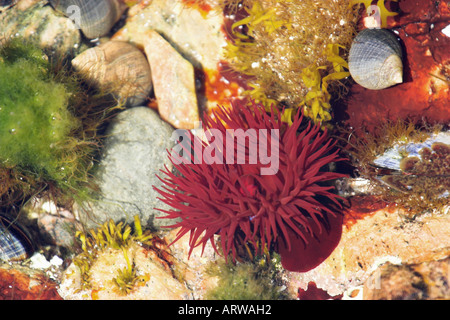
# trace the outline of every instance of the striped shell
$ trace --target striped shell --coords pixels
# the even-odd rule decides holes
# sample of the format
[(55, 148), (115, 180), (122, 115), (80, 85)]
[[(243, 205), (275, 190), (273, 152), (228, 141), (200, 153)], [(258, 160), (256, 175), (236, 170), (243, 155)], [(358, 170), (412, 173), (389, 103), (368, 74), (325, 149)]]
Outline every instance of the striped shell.
[(74, 22), (82, 31), (86, 38), (91, 39), (97, 38), (106, 35), (120, 18), (127, 6), (120, 0), (49, 0), (54, 9), (62, 13), (74, 21)]
[(384, 89), (403, 82), (402, 48), (395, 34), (385, 29), (365, 29), (356, 36), (351, 47), (348, 60), (350, 73), (355, 82), (367, 89), (376, 90)]
[(31, 256), (33, 249), (33, 244), (30, 236), (26, 230), (22, 227), (17, 224), (12, 218), (2, 214), (0, 216), (0, 260), (7, 261), (17, 261), (25, 259)]
[(76, 57), (72, 61), (72, 65), (75, 71), (81, 75), (91, 86), (95, 87), (104, 93), (110, 93), (115, 97), (123, 102), (128, 106), (137, 106), (143, 104), (152, 89), (152, 82), (150, 66), (144, 54), (134, 46), (126, 42), (116, 41), (109, 41), (98, 46), (88, 49)]

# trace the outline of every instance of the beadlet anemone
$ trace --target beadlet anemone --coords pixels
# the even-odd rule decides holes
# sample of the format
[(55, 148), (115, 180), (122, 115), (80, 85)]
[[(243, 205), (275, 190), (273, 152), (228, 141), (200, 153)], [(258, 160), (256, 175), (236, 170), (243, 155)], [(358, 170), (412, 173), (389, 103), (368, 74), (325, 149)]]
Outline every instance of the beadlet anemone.
[[(298, 113), (290, 127), (276, 116), (276, 112), (266, 113), (263, 105), (253, 102), (245, 105), (235, 104), (232, 109), (216, 108), (211, 116), (204, 118), (203, 128), (205, 132), (217, 130), (225, 137), (237, 129), (260, 131), (258, 144), (274, 138), (261, 132), (278, 132), (278, 144), (272, 144), (270, 152), (278, 151), (279, 167), (275, 174), (261, 175), (261, 169), (269, 166), (261, 161), (251, 161), (251, 139), (249, 135), (242, 149), (242, 141), (233, 140), (233, 148), (224, 147), (223, 139), (209, 138), (201, 143), (201, 148), (192, 148), (189, 161), (181, 162), (176, 160), (173, 153), (169, 155), (175, 169), (174, 173), (166, 168), (160, 178), (165, 184), (161, 189), (155, 188), (161, 195), (161, 200), (171, 206), (172, 210), (160, 210), (168, 214), (162, 218), (175, 219), (179, 221), (167, 228), (180, 228), (174, 243), (189, 232), (190, 254), (195, 247), (202, 245), (202, 251), (209, 241), (218, 253), (214, 236), (219, 234), (221, 247), (226, 259), (230, 252), (235, 260), (238, 246), (248, 242), (256, 247), (274, 249), (280, 253), (284, 268), (294, 271), (306, 271), (318, 265), (332, 252), (340, 238), (342, 226), (341, 203), (342, 198), (332, 192), (333, 187), (325, 185), (327, 181), (340, 178), (343, 174), (321, 170), (332, 162), (343, 160), (334, 149), (334, 143), (328, 136), (326, 131), (322, 132), (319, 125), (308, 124), (304, 130), (299, 129), (304, 117)], [(216, 158), (227, 159), (227, 152), (233, 151), (235, 160), (239, 149), (245, 152), (245, 163), (195, 161), (206, 155), (205, 151), (214, 146)], [(189, 145), (202, 141), (188, 132)]]

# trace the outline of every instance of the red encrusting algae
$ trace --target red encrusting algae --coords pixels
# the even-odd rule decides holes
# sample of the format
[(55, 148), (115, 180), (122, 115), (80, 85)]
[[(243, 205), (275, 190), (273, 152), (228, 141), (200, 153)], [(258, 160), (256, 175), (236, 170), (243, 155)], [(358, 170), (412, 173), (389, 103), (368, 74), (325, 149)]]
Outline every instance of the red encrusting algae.
[(402, 43), (404, 50), (404, 79), (403, 83), (384, 90), (367, 90), (356, 84), (352, 86), (344, 104), (335, 107), (335, 121), (341, 121), (355, 129), (356, 133), (363, 128), (371, 132), (379, 126), (389, 120), (394, 121), (404, 119), (409, 119), (416, 122), (424, 121), (430, 124), (448, 124), (450, 120), (449, 104), (450, 98), (450, 38), (443, 33), (442, 29), (450, 23), (450, 9), (448, 1), (402, 1), (398, 2), (398, 15), (388, 21), (388, 28), (396, 32)]
[(29, 275), (18, 270), (0, 268), (0, 300), (62, 300), (56, 289), (56, 283), (47, 278), (42, 274)]
[(359, 220), (363, 219), (368, 216), (370, 216), (382, 209), (386, 209), (390, 204), (379, 197), (371, 195), (367, 195), (365, 196), (354, 196), (349, 199), (349, 207), (345, 209), (344, 213), (344, 217), (343, 224), (348, 230)]
[(328, 294), (324, 289), (318, 288), (316, 284), (312, 281), (308, 283), (308, 286), (306, 290), (304, 290), (300, 288), (298, 290), (298, 296), (299, 300), (341, 300), (343, 295), (332, 296)]

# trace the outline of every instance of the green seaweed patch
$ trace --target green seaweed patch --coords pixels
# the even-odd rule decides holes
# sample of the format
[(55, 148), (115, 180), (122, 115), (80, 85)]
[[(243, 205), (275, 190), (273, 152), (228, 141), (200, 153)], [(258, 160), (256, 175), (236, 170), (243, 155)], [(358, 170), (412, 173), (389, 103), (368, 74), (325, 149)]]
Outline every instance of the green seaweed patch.
[(85, 199), (95, 188), (89, 173), (93, 166), (94, 154), (98, 149), (97, 129), (104, 120), (104, 114), (98, 112), (99, 107), (104, 108), (106, 104), (97, 99), (90, 99), (88, 93), (82, 88), (82, 84), (65, 69), (61, 62), (50, 61), (42, 50), (18, 38), (0, 44), (0, 198), (3, 204), (8, 205), (25, 200), (32, 196), (45, 193), (61, 204), (66, 204), (77, 199)]
[(289, 299), (288, 295), (285, 289), (281, 273), (282, 268), (279, 256), (274, 253), (270, 259), (266, 256), (259, 256), (251, 260), (234, 263), (230, 261), (226, 262), (223, 260), (211, 262), (206, 269), (207, 274), (218, 278), (217, 286), (211, 289), (206, 293), (205, 298), (212, 300), (274, 300)]

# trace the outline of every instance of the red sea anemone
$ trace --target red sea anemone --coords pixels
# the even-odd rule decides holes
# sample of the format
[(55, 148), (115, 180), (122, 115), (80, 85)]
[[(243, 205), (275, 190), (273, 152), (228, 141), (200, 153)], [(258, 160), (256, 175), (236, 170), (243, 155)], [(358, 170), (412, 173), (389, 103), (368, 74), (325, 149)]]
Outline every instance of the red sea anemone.
[[(341, 230), (342, 224), (330, 223), (331, 219), (340, 216), (341, 198), (331, 191), (335, 187), (324, 185), (327, 181), (339, 178), (344, 175), (323, 170), (331, 163), (342, 160), (334, 148), (334, 142), (316, 125), (309, 123), (303, 131), (299, 129), (304, 117), (298, 113), (290, 127), (275, 116), (275, 112), (267, 113), (262, 105), (254, 103), (243, 106), (235, 104), (232, 109), (217, 108), (211, 117), (205, 119), (204, 127), (207, 143), (187, 132), (183, 137), (184, 151), (192, 151), (182, 164), (172, 153), (171, 159), (178, 174), (163, 170), (165, 177), (160, 179), (165, 183), (163, 190), (157, 189), (163, 201), (172, 207), (163, 218), (180, 219), (171, 228), (181, 228), (175, 241), (190, 232), (190, 249), (210, 242), (217, 252), (214, 236), (219, 234), (222, 250), (226, 257), (230, 252), (236, 259), (236, 246), (242, 242), (259, 243), (262, 248), (277, 245), (280, 251), (295, 254), (291, 244), (301, 242), (307, 247), (311, 240), (325, 233), (330, 225)], [(237, 134), (246, 132), (246, 139), (238, 141)], [(269, 163), (263, 153), (275, 162), (278, 168), (273, 169), (274, 163)], [(259, 157), (251, 157), (256, 149), (260, 152)], [(262, 174), (264, 169), (273, 170)], [(294, 265), (289, 269), (299, 269)]]

